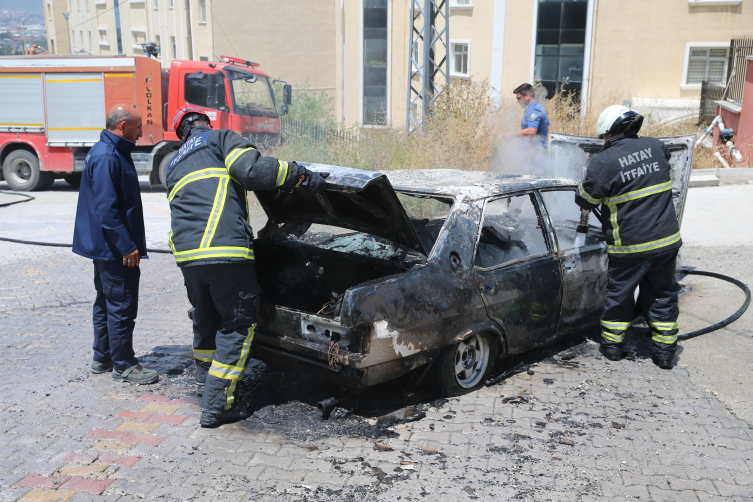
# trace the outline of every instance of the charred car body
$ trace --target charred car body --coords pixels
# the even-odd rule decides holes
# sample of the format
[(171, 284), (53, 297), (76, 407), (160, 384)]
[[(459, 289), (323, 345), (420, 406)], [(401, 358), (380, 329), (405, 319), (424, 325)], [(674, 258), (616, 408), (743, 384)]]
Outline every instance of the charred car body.
[[(256, 352), (262, 359), (269, 353), (283, 354), (325, 368), (342, 386), (357, 390), (395, 378), (434, 361), (441, 392), (450, 395), (478, 385), (492, 367), (498, 355), (511, 356), (597, 325), (606, 290), (607, 262), (605, 238), (595, 215), (584, 246), (574, 246), (580, 209), (573, 202), (577, 183), (571, 178), (520, 176), (452, 170), (411, 170), (380, 173), (310, 163), (308, 169), (330, 172), (325, 191), (311, 199), (297, 190), (256, 194), (270, 220), (254, 243), (257, 274), (263, 291), (261, 316), (257, 327)], [(550, 138), (550, 151), (560, 163), (566, 156), (576, 178), (602, 143), (595, 139), (555, 135)], [(664, 138), (673, 154), (673, 190), (678, 218), (682, 217), (692, 156), (692, 137)]]

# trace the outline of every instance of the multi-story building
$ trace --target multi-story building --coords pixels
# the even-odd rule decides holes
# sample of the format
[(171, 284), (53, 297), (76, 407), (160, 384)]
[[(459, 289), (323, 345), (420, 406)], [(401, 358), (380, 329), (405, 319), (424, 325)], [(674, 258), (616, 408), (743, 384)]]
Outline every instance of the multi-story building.
[[(730, 38), (750, 32), (753, 21), (753, 0), (448, 0), (450, 8), (449, 54), (439, 47), (438, 58), (447, 57), (451, 79), (488, 80), (495, 98), (509, 94), (522, 82), (540, 81), (550, 95), (561, 89), (577, 92), (585, 104), (616, 94), (641, 109), (675, 115), (697, 111), (702, 80), (723, 81), (727, 74)], [(160, 43), (163, 67), (173, 59), (217, 59), (219, 55), (230, 55), (260, 63), (263, 70), (296, 86), (329, 92), (335, 97), (337, 119), (366, 126), (405, 123), (409, 74), (410, 0), (221, 0), (45, 0), (50, 52), (63, 53), (70, 51), (97, 54), (143, 54), (140, 44), (148, 40)], [(67, 28), (63, 13), (70, 12)]]
[(44, 0), (49, 52), (58, 54), (127, 55), (145, 55), (142, 43), (155, 42), (160, 48), (159, 57), (164, 67), (168, 67), (173, 59), (212, 59), (212, 40), (211, 5), (210, 0)]
[[(540, 81), (550, 93), (567, 88), (595, 101), (610, 95), (621, 95), (638, 108), (675, 115), (698, 111), (701, 81), (726, 79), (730, 38), (750, 32), (753, 21), (753, 0), (448, 0), (450, 4), (450, 42), (449, 69), (453, 79), (488, 80), (495, 95), (512, 93), (512, 89), (523, 82)], [(405, 122), (410, 29), (410, 0), (288, 0), (282, 3), (265, 0), (226, 0), (214, 3), (213, 52), (237, 55), (262, 63), (262, 68), (301, 87), (308, 79), (309, 87), (329, 91), (336, 97), (337, 118), (370, 126), (386, 121), (398, 124)]]

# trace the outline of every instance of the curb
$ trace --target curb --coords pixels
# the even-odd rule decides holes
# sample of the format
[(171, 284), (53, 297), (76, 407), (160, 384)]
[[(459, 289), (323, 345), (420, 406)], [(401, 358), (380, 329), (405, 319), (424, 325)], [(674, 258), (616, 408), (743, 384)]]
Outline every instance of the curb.
[(689, 184), (689, 188), (698, 187), (743, 184), (747, 184), (753, 182), (753, 168), (717, 168), (713, 169), (692, 169)]

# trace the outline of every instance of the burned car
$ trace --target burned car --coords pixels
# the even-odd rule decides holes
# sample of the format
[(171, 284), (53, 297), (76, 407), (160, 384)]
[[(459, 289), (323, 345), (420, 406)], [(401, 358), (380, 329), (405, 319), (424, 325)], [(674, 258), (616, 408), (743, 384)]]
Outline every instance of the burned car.
[[(584, 245), (575, 247), (579, 209), (574, 202), (575, 180), (568, 178), (506, 175), (459, 170), (408, 170), (380, 173), (334, 166), (307, 164), (308, 169), (330, 172), (325, 191), (309, 199), (298, 189), (256, 194), (270, 221), (254, 241), (257, 275), (263, 290), (255, 353), (260, 357), (281, 355), (322, 367), (342, 386), (357, 390), (398, 377), (432, 362), (441, 393), (455, 395), (480, 384), (499, 356), (511, 356), (597, 326), (605, 295), (607, 275), (606, 242), (595, 213)], [(692, 137), (664, 138), (672, 151), (673, 183), (677, 214), (682, 217), (692, 155)], [(596, 139), (558, 136), (549, 147), (560, 160), (567, 155), (576, 174), (601, 145)]]

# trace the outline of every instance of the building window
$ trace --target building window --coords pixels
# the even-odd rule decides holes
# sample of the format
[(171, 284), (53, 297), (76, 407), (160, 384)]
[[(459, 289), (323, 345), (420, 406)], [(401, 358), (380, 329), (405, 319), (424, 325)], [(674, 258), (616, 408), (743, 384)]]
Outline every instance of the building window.
[(116, 41), (118, 54), (123, 54), (122, 34), (121, 30), (121, 26), (119, 0), (113, 0), (114, 8), (115, 21)]
[(472, 0), (450, 0), (450, 8), (453, 9), (467, 9), (473, 7)]
[(157, 46), (159, 49), (159, 54), (160, 55), (156, 56), (161, 58), (163, 53), (161, 41), (161, 37), (160, 35), (156, 35), (156, 42)]
[(171, 37), (172, 59), (177, 59), (177, 46), (176, 39), (173, 35), (173, 37)]
[(208, 61), (208, 57), (202, 56), (201, 55), (199, 60), (202, 61)]
[(174, 7), (174, 0), (169, 0), (169, 9), (173, 9)]
[(159, 10), (159, 0), (153, 0), (154, 4), (153, 3), (154, 7), (155, 10)]
[(47, 4), (48, 18), (50, 21), (52, 18), (51, 5), (49, 4)]
[(470, 66), (469, 62), (470, 56), (470, 41), (450, 41), (451, 49), (451, 75), (465, 77), (469, 76), (469, 72)]
[(98, 42), (100, 46), (109, 46), (109, 39), (108, 30), (105, 26), (105, 28), (97, 28), (98, 34)]
[(729, 47), (708, 47), (688, 46), (687, 53), (686, 85), (701, 84), (703, 80), (715, 83), (722, 83), (725, 81), (727, 66), (728, 53)]
[(93, 46), (94, 48), (93, 41), (92, 32), (90, 31), (88, 31), (89, 45), (90, 49), (92, 52), (93, 54)]
[(146, 42), (147, 36), (146, 30), (136, 29), (131, 29), (132, 48), (137, 49), (143, 49), (141, 44)]
[(363, 0), (363, 115), (362, 120), (364, 125), (384, 125), (387, 121), (387, 92), (388, 36), (388, 5), (387, 0)]
[(579, 92), (582, 84), (588, 0), (538, 0), (535, 69), (535, 79), (541, 82), (547, 89), (550, 98), (558, 91), (568, 91)]
[(54, 54), (56, 53), (55, 46), (55, 42), (52, 38), (50, 41), (51, 47), (51, 53)]
[(206, 23), (207, 21), (207, 17), (206, 0), (200, 0), (200, 22), (202, 23)]

